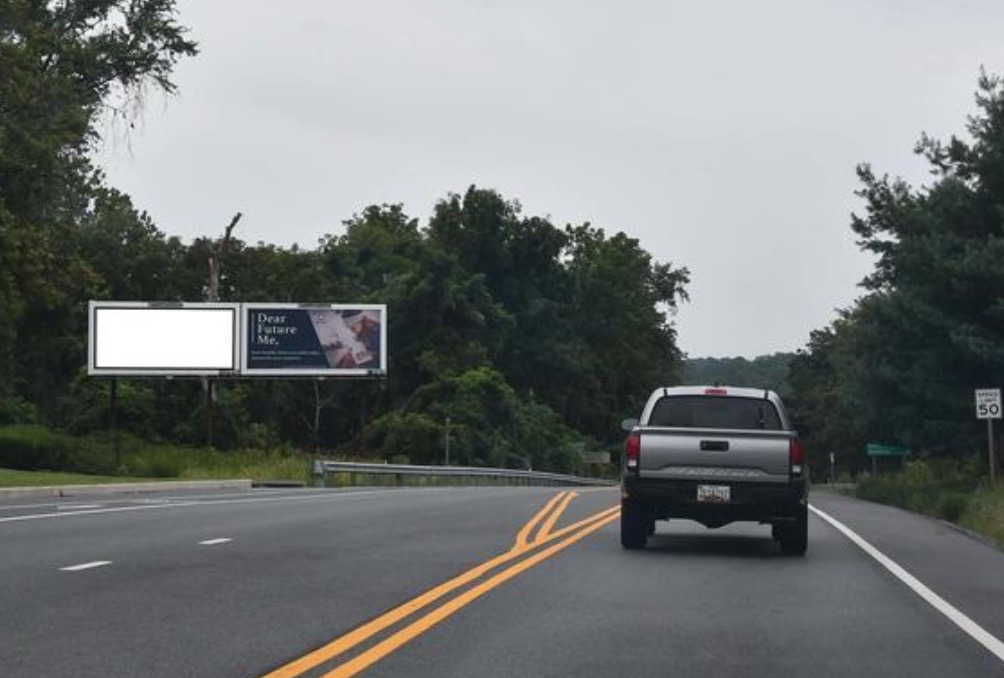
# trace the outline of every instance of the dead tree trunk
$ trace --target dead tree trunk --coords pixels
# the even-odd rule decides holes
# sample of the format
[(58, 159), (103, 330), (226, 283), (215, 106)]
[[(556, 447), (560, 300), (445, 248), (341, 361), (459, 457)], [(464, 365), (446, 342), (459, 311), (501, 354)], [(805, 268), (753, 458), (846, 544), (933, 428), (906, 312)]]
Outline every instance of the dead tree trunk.
[[(226, 229), (223, 237), (211, 250), (208, 262), (209, 270), (209, 280), (207, 294), (207, 301), (214, 303), (220, 301), (219, 291), (222, 261), (227, 251), (233, 231), (243, 214), (239, 212), (234, 215)], [(204, 398), (204, 424), (207, 447), (212, 447), (213, 437), (213, 407), (215, 399), (215, 385), (213, 380), (207, 376), (202, 379)]]

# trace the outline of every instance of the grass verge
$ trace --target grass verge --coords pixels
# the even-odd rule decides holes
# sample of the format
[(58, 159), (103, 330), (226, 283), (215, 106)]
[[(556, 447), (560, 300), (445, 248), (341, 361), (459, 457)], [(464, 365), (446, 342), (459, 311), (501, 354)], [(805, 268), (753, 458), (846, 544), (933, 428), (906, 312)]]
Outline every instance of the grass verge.
[[(0, 467), (12, 470), (4, 486), (117, 482), (133, 480), (166, 479), (204, 480), (246, 478), (256, 481), (279, 480), (308, 481), (312, 457), (288, 448), (267, 453), (263, 450), (249, 449), (228, 451), (152, 443), (122, 433), (116, 442), (108, 434), (83, 437), (74, 437), (39, 426), (0, 426)], [(24, 476), (15, 471), (31, 472)]]
[(149, 481), (150, 479), (133, 478), (118, 476), (104, 476), (44, 471), (26, 471), (0, 468), (0, 487), (31, 487), (118, 483)]

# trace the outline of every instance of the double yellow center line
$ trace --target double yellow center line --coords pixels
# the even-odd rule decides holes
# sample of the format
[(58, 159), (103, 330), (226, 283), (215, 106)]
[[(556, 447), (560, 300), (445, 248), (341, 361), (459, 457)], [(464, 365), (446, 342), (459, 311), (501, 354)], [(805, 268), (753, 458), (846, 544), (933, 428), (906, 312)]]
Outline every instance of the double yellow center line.
[[(573, 492), (561, 492), (546, 503), (520, 530), (511, 549), (425, 592), (321, 647), (267, 674), (261, 678), (297, 678), (335, 659), (409, 617), (424, 610), (462, 587), (475, 584), (455, 597), (448, 599), (352, 658), (332, 666), (322, 678), (348, 678), (366, 669), (488, 592), (556, 554), (615, 520), (620, 512), (616, 506), (554, 531), (557, 521), (577, 494)], [(506, 564), (505, 569), (489, 574)]]
[[(548, 501), (542, 509), (530, 519), (518, 533), (512, 550), (526, 549), (531, 544), (536, 543), (549, 534), (552, 530), (558, 519), (562, 515), (569, 504), (578, 494), (574, 492), (561, 492)], [(530, 542), (530, 536), (533, 531), (546, 517), (546, 523), (538, 532), (534, 540)], [(558, 508), (554, 509), (557, 504)]]

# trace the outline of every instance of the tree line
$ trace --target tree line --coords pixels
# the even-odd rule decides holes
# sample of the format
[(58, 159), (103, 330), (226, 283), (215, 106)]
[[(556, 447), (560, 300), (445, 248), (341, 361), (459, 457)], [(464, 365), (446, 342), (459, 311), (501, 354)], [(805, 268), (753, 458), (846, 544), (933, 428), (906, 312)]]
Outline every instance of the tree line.
[(778, 352), (773, 354), (759, 356), (749, 359), (742, 357), (703, 357), (687, 358), (684, 362), (682, 377), (683, 383), (698, 385), (728, 385), (767, 389), (775, 391), (784, 398), (790, 395), (787, 381), (790, 363), (795, 353)]
[(866, 467), (865, 446), (868, 442), (907, 445), (913, 455), (944, 457), (974, 468), (985, 463), (986, 430), (974, 420), (974, 388), (1001, 387), (1004, 380), (1004, 82), (998, 77), (981, 71), (976, 94), (976, 113), (967, 119), (967, 139), (954, 136), (945, 142), (923, 134), (914, 149), (930, 166), (931, 182), (918, 187), (876, 172), (866, 163), (857, 168), (864, 211), (852, 217), (851, 226), (861, 248), (875, 256), (875, 270), (861, 283), (865, 292), (827, 327), (812, 332), (807, 346), (793, 359), (789, 378), (801, 427), (815, 451), (817, 464), (834, 451), (844, 467), (855, 471)]
[[(221, 301), (387, 303), (389, 378), (382, 381), (220, 381), (214, 401), (207, 401), (199, 381), (128, 380), (118, 382), (118, 426), (146, 439), (199, 445), (211, 429), (213, 445), (226, 448), (285, 444), (424, 463), (438, 461), (449, 420), (452, 462), (571, 470), (578, 465), (578, 450), (619, 438), (615, 422), (636, 413), (650, 389), (677, 379), (682, 358), (668, 314), (686, 295), (687, 269), (655, 261), (635, 239), (586, 224), (559, 227), (546, 218), (524, 215), (518, 202), (475, 185), (441, 199), (425, 225), (394, 204), (368, 206), (308, 249), (230, 240), (223, 258), (219, 294)], [(126, 195), (110, 186), (90, 158), (100, 141), (99, 126), (109, 115), (125, 123), (151, 87), (173, 92), (172, 70), (180, 59), (196, 56), (198, 47), (177, 19), (174, 0), (115, 0), (51, 2), (11, 0), (0, 11), (0, 159), (0, 424), (39, 423), (80, 435), (103, 430), (109, 425), (109, 382), (86, 377), (87, 300), (201, 301), (207, 296), (207, 264), (220, 240), (211, 233), (187, 243), (166, 234)]]
[[(120, 426), (149, 440), (199, 444), (212, 423), (213, 443), (224, 448), (289, 444), (418, 461), (436, 461), (449, 418), (456, 462), (571, 468), (579, 448), (618, 439), (617, 419), (636, 414), (650, 388), (679, 381), (682, 357), (667, 313), (686, 297), (687, 269), (655, 261), (635, 239), (586, 224), (559, 227), (546, 218), (523, 214), (518, 201), (475, 186), (445, 195), (424, 224), (395, 204), (368, 206), (309, 248), (232, 241), (225, 255), (219, 297), (226, 301), (318, 301), (387, 303), (390, 377), (382, 382), (225, 382), (210, 408), (199, 382), (124, 381), (119, 384)], [(8, 0), (0, 8), (0, 424), (40, 423), (81, 435), (108, 428), (108, 383), (85, 377), (87, 299), (203, 301), (207, 294), (207, 261), (220, 245), (216, 233), (185, 242), (166, 234), (126, 195), (111, 187), (91, 160), (108, 118), (128, 127), (149, 90), (175, 91), (172, 72), (180, 60), (197, 56), (198, 46), (179, 22), (174, 0)], [(815, 464), (834, 452), (849, 471), (867, 467), (866, 442), (906, 444), (916, 453), (972, 462), (985, 441), (972, 413), (974, 388), (1001, 386), (1004, 371), (1004, 83), (982, 72), (965, 139), (922, 137), (914, 150), (930, 164), (931, 182), (918, 188), (860, 165), (862, 211), (850, 223), (859, 245), (877, 260), (859, 299), (811, 337), (790, 363), (787, 397)], [(783, 355), (757, 365), (693, 362), (687, 379), (778, 383)]]

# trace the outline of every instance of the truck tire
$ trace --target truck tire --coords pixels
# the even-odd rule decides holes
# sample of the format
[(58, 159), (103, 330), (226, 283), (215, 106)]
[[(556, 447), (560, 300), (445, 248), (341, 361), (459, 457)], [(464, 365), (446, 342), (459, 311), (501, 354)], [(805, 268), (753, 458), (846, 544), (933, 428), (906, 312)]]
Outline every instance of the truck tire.
[(781, 550), (783, 554), (795, 556), (804, 555), (807, 549), (808, 541), (808, 512), (806, 507), (800, 507), (797, 518), (794, 522), (785, 524), (780, 526), (779, 533)]
[(649, 531), (649, 527), (652, 521), (643, 509), (629, 499), (621, 499), (620, 534), (621, 544), (624, 549), (635, 550), (645, 548)]

